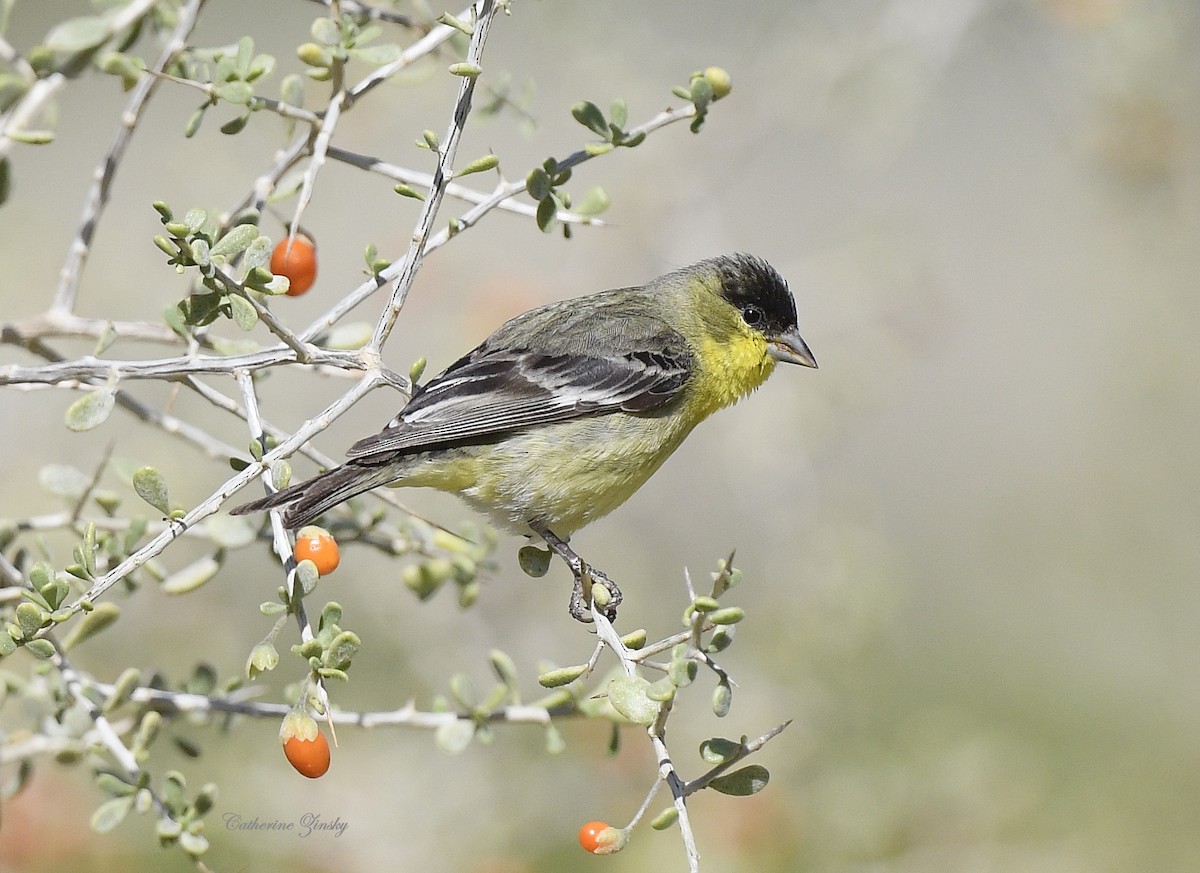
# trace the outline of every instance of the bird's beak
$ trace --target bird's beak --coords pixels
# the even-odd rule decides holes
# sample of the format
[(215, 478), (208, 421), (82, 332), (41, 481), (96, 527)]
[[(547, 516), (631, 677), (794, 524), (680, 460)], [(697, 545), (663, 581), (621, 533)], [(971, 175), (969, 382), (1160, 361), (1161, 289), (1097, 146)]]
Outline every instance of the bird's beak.
[(818, 366), (814, 356), (796, 329), (769, 338), (767, 353), (779, 361), (814, 368)]

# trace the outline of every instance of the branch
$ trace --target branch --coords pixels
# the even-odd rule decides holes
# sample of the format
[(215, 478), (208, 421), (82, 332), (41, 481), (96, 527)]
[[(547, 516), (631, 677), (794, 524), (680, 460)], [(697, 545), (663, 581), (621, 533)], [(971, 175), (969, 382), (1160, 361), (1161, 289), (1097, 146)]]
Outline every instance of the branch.
[[(345, 12), (358, 16), (363, 16), (371, 19), (384, 21), (406, 27), (415, 28), (421, 26), (419, 22), (410, 16), (383, 9), (371, 4), (355, 2), (357, 0), (338, 0), (337, 5)], [(333, 6), (333, 0), (310, 0), (327, 8)]]
[(302, 340), (277, 318), (271, 310), (254, 294), (247, 290), (242, 283), (218, 267), (215, 272), (222, 283), (231, 291), (240, 295), (250, 303), (258, 317), (271, 332), (295, 353), (296, 361), (300, 363), (311, 363), (314, 355), (318, 350), (309, 343)]
[(274, 165), (254, 181), (250, 193), (237, 204), (222, 220), (222, 228), (226, 229), (231, 216), (237, 215), (247, 208), (251, 208), (260, 213), (282, 177), (303, 157), (309, 146), (309, 135), (297, 135), (290, 146), (277, 152)]
[[(395, 165), (372, 156), (364, 155), (331, 146), (328, 152), (329, 157), (370, 172), (374, 172), (396, 181), (430, 190), (434, 184), (434, 176)], [(450, 181), (445, 188), (445, 195), (471, 203), (479, 204), (489, 201), (493, 195), (484, 194), (466, 186)], [(607, 226), (606, 221), (565, 210), (558, 210), (555, 218), (564, 223), (584, 224), (596, 226)], [(536, 217), (537, 207), (527, 203), (513, 202), (510, 197), (496, 204), (498, 208), (529, 217)]]
[[(350, 105), (382, 83), (418, 60), (433, 53), (442, 45), (461, 31), (448, 25), (440, 24), (433, 28), (423, 37), (401, 53), (400, 57), (391, 63), (376, 69), (347, 92), (347, 105)], [(483, 0), (468, 7), (458, 15), (460, 20), (470, 20), (476, 16), (482, 17)]]
[[(464, 74), (461, 78), (459, 93), (445, 140), (439, 150), (439, 160), (429, 195), (424, 202), (422, 212), (399, 274), (394, 284), (390, 300), (378, 322), (372, 339), (364, 351), (371, 356), (377, 355), (392, 330), (426, 252), (426, 244), (445, 193), (445, 188), (451, 176), (453, 163), (470, 110), (476, 77)], [(477, 14), (466, 61), (468, 65), (480, 66), (483, 48), (489, 33), (495, 10), (495, 0), (482, 0), (478, 7), (472, 7)]]
[[(341, 299), (297, 335), (308, 342), (330, 328), (384, 285), (400, 276), (407, 264), (407, 259), (395, 261), (387, 268), (365, 282)], [(479, 201), (477, 206), (457, 218), (458, 234), (476, 225), (483, 216), (526, 190), (524, 181), (517, 183), (504, 183), (492, 194)], [(631, 136), (641, 133), (650, 133), (668, 125), (694, 117), (695, 105), (689, 104), (680, 108), (665, 111), (630, 131)], [(563, 168), (576, 166), (598, 156), (581, 149), (556, 163)], [(448, 230), (443, 230), (428, 240), (423, 254), (427, 254), (447, 243), (451, 236)], [(436, 177), (431, 176), (429, 180), (431, 190)], [(450, 194), (449, 184), (444, 186), (444, 192)], [(521, 211), (518, 205), (514, 205), (514, 211)]]
[[(699, 873), (699, 855), (686, 804), (685, 784), (675, 768), (665, 741), (665, 725), (672, 708), (671, 700), (662, 704), (655, 722), (646, 729), (658, 764), (659, 779), (668, 785), (672, 793), (681, 834), (688, 858), (689, 873)], [(635, 663), (610, 622), (600, 609), (593, 602), (592, 613), (598, 638), (616, 654), (628, 676), (637, 676)]]
[[(272, 545), (285, 571), (285, 583), (289, 600), (294, 598), (294, 609), (298, 624), (302, 641), (306, 642), (314, 637), (302, 598), (296, 598), (295, 590), (296, 578), (296, 563), (294, 559), (292, 544), (282, 524), (279, 511), (269, 512)], [(253, 380), (249, 370), (240, 369), (234, 374), (242, 394), (246, 412), (246, 420), (250, 433), (251, 439), (257, 441), (265, 451), (267, 446), (259, 413)]]
[[(214, 513), (228, 499), (265, 470), (271, 462), (292, 454), (303, 443), (326, 428), (342, 414), (382, 381), (377, 371), (371, 371), (351, 389), (339, 398), (320, 415), (307, 421), (294, 435), (265, 456), (260, 463), (251, 465), (229, 479), (207, 498), (106, 573), (95, 579), (87, 591), (69, 606), (72, 612), (78, 613), (86, 602), (90, 602), (101, 596), (116, 583), (158, 555), (188, 528)], [(44, 636), (46, 628), (37, 635)]]
[(18, 103), (6, 115), (0, 115), (0, 159), (6, 157), (13, 144), (20, 141), (14, 135), (26, 129), (27, 125), (41, 112), (45, 104), (52, 100), (53, 96), (64, 87), (67, 81), (66, 77), (60, 73), (53, 73), (45, 78), (37, 80), (29, 89)]
[[(455, 235), (473, 226), (485, 215), (507, 200), (526, 191), (526, 181), (501, 184), (492, 195), (456, 219)], [(643, 124), (628, 131), (628, 137), (651, 133), (665, 126), (694, 117), (697, 109), (693, 103), (676, 109), (665, 110)], [(572, 168), (599, 156), (582, 149), (573, 153), (563, 160), (556, 162), (558, 169)], [(430, 240), (426, 248), (426, 253), (436, 250), (450, 240), (452, 233), (447, 227), (441, 231)]]
[(730, 758), (715, 766), (711, 770), (699, 777), (686, 783), (682, 790), (685, 797), (707, 787), (710, 782), (734, 765), (759, 750), (791, 724), (793, 720), (789, 719), (749, 743), (742, 743), (739, 749)]
[(344, 66), (342, 61), (335, 58), (331, 69), (334, 86), (334, 94), (328, 105), (312, 140), (309, 163), (304, 172), (301, 187), (288, 228), (287, 252), (290, 254), (292, 242), (301, 223), (302, 216), (312, 197), (317, 177), (326, 160), (326, 154), (335, 131), (343, 109), (348, 103), (347, 94), (343, 86)]
[[(52, 661), (59, 669), (70, 696), (76, 704), (84, 709), (92, 723), (95, 737), (101, 746), (107, 749), (122, 771), (130, 784), (138, 784), (145, 773), (132, 750), (126, 746), (119, 733), (86, 691), (87, 677), (81, 675), (73, 668), (64, 651), (56, 642)], [(169, 819), (170, 814), (164, 802), (153, 789), (146, 784), (146, 788), (159, 815)]]
[[(295, 353), (286, 349), (276, 348), (246, 355), (228, 356), (188, 356), (147, 361), (103, 361), (93, 357), (42, 367), (0, 366), (0, 384), (44, 383), (53, 384), (73, 379), (81, 380), (104, 378), (112, 371), (121, 379), (160, 379), (203, 374), (226, 374), (238, 367), (261, 368), (298, 362)], [(385, 314), (394, 323), (393, 306), (401, 306), (412, 281), (409, 265), (409, 255), (360, 285), (302, 330), (293, 335), (299, 343), (308, 344), (339, 321), (388, 281), (395, 281), (391, 306)], [(246, 199), (239, 207), (265, 202), (276, 182), (304, 151), (305, 144), (302, 138), (278, 156), (275, 166), (255, 182), (255, 197)], [(472, 227), (486, 214), (526, 190), (523, 182), (502, 184), (496, 191), (457, 219), (460, 232)], [(694, 117), (696, 107), (689, 105), (665, 111), (630, 131), (630, 135), (653, 132), (668, 125)], [(316, 348), (309, 363), (359, 369), (370, 366), (363, 357)], [(561, 168), (574, 167), (597, 156), (580, 149), (557, 163)], [(423, 254), (428, 254), (445, 244), (451, 238), (447, 229), (428, 239)], [(442, 194), (450, 193), (443, 175)], [(381, 317), (376, 333), (385, 325), (385, 318)], [(12, 326), (4, 325), (5, 339)], [(432, 191), (426, 205), (435, 198)]]
[(81, 316), (62, 310), (50, 310), (38, 316), (0, 323), (0, 343), (25, 346), (31, 341), (57, 337), (86, 337), (98, 340), (104, 335), (114, 335), (118, 338), (174, 345), (182, 343), (180, 336), (164, 324), (135, 321), (112, 321)]
[[(83, 268), (90, 250), (92, 238), (108, 199), (110, 186), (144, 108), (158, 83), (152, 75), (139, 79), (119, 117), (119, 125), (107, 152), (94, 173), (94, 181), (87, 195), (77, 231), (62, 269), (51, 311), (69, 312), (73, 309), (76, 301)], [(207, 0), (191, 0), (179, 10), (179, 21), (150, 71), (162, 72), (186, 46), (187, 37), (194, 28), (200, 9)], [(132, 6), (122, 14), (123, 23), (114, 22), (114, 33), (150, 13), (156, 0), (144, 0), (139, 7)]]
[[(68, 382), (107, 378), (111, 374), (120, 380), (133, 379), (167, 380), (203, 374), (227, 374), (239, 368), (257, 369), (275, 365), (298, 363), (296, 352), (289, 348), (278, 346), (274, 348), (237, 355), (191, 355), (142, 361), (136, 360), (107, 360), (90, 355), (78, 359), (40, 366), (0, 365), (0, 385), (35, 384), (60, 384)], [(364, 369), (365, 365), (355, 356), (342, 352), (312, 347), (308, 363), (329, 365), (342, 369)]]
[[(450, 722), (480, 720), (490, 723), (527, 724), (548, 725), (555, 717), (578, 717), (580, 712), (572, 706), (547, 708), (534, 705), (507, 705), (483, 714), (464, 711), (450, 711), (438, 712), (417, 710), (412, 700), (399, 709), (384, 711), (362, 712), (332, 710), (330, 716), (334, 723), (371, 729), (381, 727), (406, 727), (434, 730)], [(282, 718), (295, 708), (290, 704), (246, 700), (247, 695), (259, 693), (260, 689), (243, 688), (239, 694), (223, 697), (137, 686), (131, 691), (128, 698), (131, 702), (148, 705), (161, 712), (172, 714), (205, 713), (227, 713), (259, 718)], [(107, 698), (115, 691), (115, 685), (85, 679), (86, 686)]]

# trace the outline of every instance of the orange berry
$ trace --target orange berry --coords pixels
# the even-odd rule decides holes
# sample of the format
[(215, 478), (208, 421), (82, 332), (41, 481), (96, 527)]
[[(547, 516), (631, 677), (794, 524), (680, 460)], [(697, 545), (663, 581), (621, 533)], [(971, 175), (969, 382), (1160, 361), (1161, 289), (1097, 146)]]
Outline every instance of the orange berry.
[(590, 821), (580, 828), (578, 837), (581, 845), (586, 851), (595, 854), (607, 854), (615, 850), (614, 845), (619, 839), (620, 832), (603, 821)]
[(331, 760), (330, 748), (324, 734), (318, 730), (314, 739), (306, 741), (295, 735), (286, 740), (283, 747), (286, 758), (298, 772), (307, 778), (318, 778), (328, 771)]
[(340, 561), (339, 548), (333, 536), (323, 528), (316, 526), (306, 526), (297, 532), (294, 550), (295, 561), (311, 560), (315, 565), (319, 575), (324, 576), (336, 569)]
[(289, 251), (289, 240), (285, 237), (274, 248), (270, 261), (270, 269), (273, 274), (288, 277), (289, 283), (288, 296), (298, 296), (305, 293), (314, 283), (317, 271), (316, 246), (311, 238), (298, 232), (291, 241)]

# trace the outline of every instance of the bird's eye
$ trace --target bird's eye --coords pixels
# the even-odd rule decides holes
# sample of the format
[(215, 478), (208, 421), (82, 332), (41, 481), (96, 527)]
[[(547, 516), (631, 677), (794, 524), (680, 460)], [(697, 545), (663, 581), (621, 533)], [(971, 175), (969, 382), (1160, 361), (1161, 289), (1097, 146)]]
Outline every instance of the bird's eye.
[(741, 312), (744, 321), (748, 326), (755, 327), (761, 324), (764, 320), (764, 314), (762, 309), (757, 306), (752, 304), (748, 304), (742, 308)]

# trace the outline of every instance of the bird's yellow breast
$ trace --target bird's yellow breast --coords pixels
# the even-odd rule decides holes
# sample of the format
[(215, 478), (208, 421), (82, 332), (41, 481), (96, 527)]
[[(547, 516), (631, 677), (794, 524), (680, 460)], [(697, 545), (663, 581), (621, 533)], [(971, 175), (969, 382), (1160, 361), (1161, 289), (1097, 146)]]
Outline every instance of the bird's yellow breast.
[(699, 422), (718, 410), (733, 404), (763, 384), (773, 371), (776, 361), (767, 352), (767, 341), (759, 334), (745, 331), (723, 341), (707, 338), (702, 341), (705, 347), (698, 356), (698, 365), (686, 392), (685, 402), (690, 406), (690, 414)]

